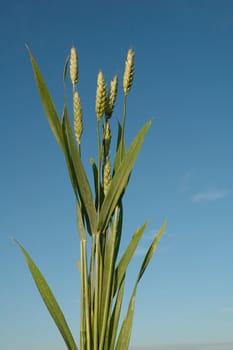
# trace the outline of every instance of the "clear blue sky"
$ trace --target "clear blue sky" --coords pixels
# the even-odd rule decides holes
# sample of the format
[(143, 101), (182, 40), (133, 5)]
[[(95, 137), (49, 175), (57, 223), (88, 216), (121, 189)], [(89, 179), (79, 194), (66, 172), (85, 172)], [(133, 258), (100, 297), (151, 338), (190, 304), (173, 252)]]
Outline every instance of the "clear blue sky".
[[(161, 349), (161, 345), (170, 344), (167, 350), (175, 350), (177, 344), (195, 344), (184, 346), (185, 350), (227, 350), (233, 348), (233, 159), (233, 1), (219, 0), (101, 1), (44, 1), (13, 1), (0, 3), (0, 32), (1, 120), (0, 155), (1, 165), (0, 198), (0, 350), (62, 350), (65, 345), (46, 310), (32, 281), (26, 265), (19, 251), (8, 237), (14, 236), (27, 248), (51, 285), (73, 331), (78, 339), (79, 313), (79, 276), (76, 266), (79, 244), (76, 232), (75, 204), (63, 157), (47, 124), (36, 89), (28, 55), (24, 44), (28, 43), (37, 59), (60, 113), (63, 105), (62, 74), (65, 59), (74, 44), (79, 52), (79, 91), (82, 99), (85, 123), (83, 154), (85, 154), (87, 169), (89, 156), (96, 156), (95, 125), (95, 100), (96, 78), (99, 68), (103, 69), (108, 82), (116, 72), (121, 79), (128, 47), (132, 47), (136, 53), (135, 60), (136, 68), (134, 86), (128, 100), (127, 138), (128, 144), (142, 125), (152, 117), (154, 121), (137, 162), (125, 200), (124, 242), (146, 219), (150, 219), (150, 225), (131, 268), (128, 286), (129, 291), (138, 265), (151, 236), (160, 226), (164, 219), (168, 220), (167, 230), (138, 291), (132, 342), (134, 349)], [(113, 122), (121, 118), (122, 108), (120, 96)]]

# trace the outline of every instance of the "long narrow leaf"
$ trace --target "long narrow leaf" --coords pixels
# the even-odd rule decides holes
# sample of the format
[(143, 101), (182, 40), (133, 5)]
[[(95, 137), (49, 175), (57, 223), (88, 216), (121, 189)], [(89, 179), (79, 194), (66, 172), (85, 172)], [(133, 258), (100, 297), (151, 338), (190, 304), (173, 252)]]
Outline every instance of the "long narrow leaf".
[(105, 336), (108, 323), (108, 320), (110, 316), (112, 302), (111, 304), (111, 297), (113, 292), (112, 290), (113, 286), (112, 284), (114, 276), (115, 254), (115, 246), (117, 230), (118, 218), (119, 208), (117, 207), (114, 214), (114, 222), (112, 225), (109, 239), (107, 243), (106, 250), (105, 266), (103, 278), (103, 283), (104, 289), (102, 295), (103, 298), (101, 306), (103, 313), (102, 325), (99, 349), (102, 350), (104, 346), (104, 342), (107, 340)]
[(27, 47), (29, 53), (32, 66), (37, 86), (38, 90), (44, 110), (49, 123), (53, 133), (58, 143), (62, 150), (64, 150), (63, 139), (61, 124), (53, 102), (43, 77), (40, 71), (37, 63), (29, 48)]
[(144, 259), (138, 276), (138, 282), (139, 282), (145, 271), (154, 253), (156, 248), (157, 248), (158, 243), (164, 232), (166, 227), (166, 221), (165, 221), (160, 229), (156, 235), (150, 246)]
[(24, 256), (35, 283), (44, 302), (61, 334), (69, 350), (78, 350), (78, 347), (77, 347), (70, 330), (64, 316), (62, 311), (59, 306), (51, 290), (42, 274), (30, 256), (22, 245), (18, 241), (14, 240), (18, 245), (22, 252)]
[(86, 345), (86, 350), (91, 350), (92, 335), (91, 334), (90, 320), (89, 303), (89, 298), (88, 281), (87, 260), (86, 240), (82, 240), (80, 243), (80, 255), (81, 265), (82, 295), (82, 300), (83, 315), (81, 315), (82, 319), (82, 323), (85, 319), (85, 335), (84, 337)]
[(127, 313), (124, 320), (119, 334), (117, 343), (116, 348), (115, 350), (128, 350), (132, 329), (133, 317), (135, 307), (135, 303), (136, 295), (138, 284), (144, 273), (154, 253), (159, 241), (163, 234), (166, 226), (166, 222), (164, 222), (164, 223), (160, 229), (152, 242), (142, 263), (131, 297), (128, 308)]
[(71, 183), (77, 200), (79, 199), (78, 196), (78, 186), (77, 182), (76, 177), (74, 166), (70, 154), (68, 141), (66, 133), (66, 126), (64, 122), (65, 108), (64, 106), (64, 108), (62, 118), (62, 128), (64, 143), (64, 154), (66, 162), (67, 169), (69, 174)]
[(116, 278), (115, 291), (118, 289), (125, 274), (128, 266), (137, 247), (143, 234), (145, 229), (147, 226), (148, 222), (146, 222), (142, 227), (136, 230), (122, 257), (117, 267), (115, 272)]
[(150, 120), (139, 132), (133, 141), (130, 147), (122, 161), (113, 178), (108, 192), (104, 200), (103, 204), (101, 208), (100, 215), (98, 223), (98, 232), (104, 232), (111, 217), (116, 206), (120, 200), (121, 196), (124, 191), (128, 181), (128, 178), (132, 170), (134, 164), (143, 142), (145, 136), (147, 131), (151, 124)]
[(114, 162), (114, 173), (115, 173), (125, 155), (126, 152), (125, 141), (123, 138), (124, 136), (122, 132), (122, 127), (120, 123), (118, 121), (118, 132), (117, 143), (117, 147)]
[(83, 204), (85, 212), (88, 226), (90, 224), (90, 230), (92, 234), (96, 233), (97, 220), (97, 216), (94, 201), (89, 182), (84, 169), (80, 155), (76, 147), (75, 140), (72, 131), (67, 112), (66, 108), (63, 119), (65, 128), (64, 129), (66, 133), (66, 137), (69, 143), (69, 150), (77, 180), (79, 194)]
[(115, 258), (117, 261), (117, 259), (119, 252), (120, 245), (122, 236), (123, 218), (123, 206), (122, 201), (120, 201), (119, 206), (119, 215), (117, 227), (117, 235), (115, 245)]
[(87, 346), (87, 350), (91, 350), (91, 319), (89, 311), (90, 305), (90, 299), (89, 301), (90, 294), (88, 282), (87, 254), (86, 243), (86, 234), (84, 225), (82, 217), (82, 211), (80, 205), (78, 201), (76, 201), (77, 218), (78, 224), (78, 229), (80, 240), (80, 264), (81, 286), (81, 295), (80, 299), (81, 301), (80, 305), (81, 309), (80, 318), (80, 342), (81, 350)]
[(105, 350), (114, 350), (115, 343), (117, 334), (118, 327), (120, 316), (122, 304), (124, 290), (125, 280), (125, 276), (124, 276), (120, 285), (117, 293), (114, 307), (112, 313), (110, 324), (110, 328), (108, 332), (108, 343), (106, 342)]
[(135, 304), (136, 295), (137, 287), (135, 286), (131, 297), (126, 316), (123, 322), (122, 327), (120, 331), (115, 349), (116, 350), (128, 350), (130, 339), (131, 336), (133, 319)]
[[(98, 207), (98, 203), (102, 203), (104, 196), (102, 185), (99, 190), (98, 186), (98, 169), (96, 164), (93, 158), (92, 159), (91, 157), (90, 162), (92, 168), (94, 184), (95, 192), (95, 202), (96, 208)], [(98, 193), (98, 189), (99, 191), (100, 189), (100, 193)], [(100, 198), (98, 197), (99, 195), (100, 197)]]

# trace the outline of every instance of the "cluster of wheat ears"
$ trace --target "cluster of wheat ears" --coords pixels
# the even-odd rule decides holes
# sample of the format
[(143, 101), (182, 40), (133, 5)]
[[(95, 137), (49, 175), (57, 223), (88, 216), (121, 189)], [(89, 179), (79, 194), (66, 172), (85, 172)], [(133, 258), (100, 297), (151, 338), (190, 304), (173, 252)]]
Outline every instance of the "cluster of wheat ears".
[[(123, 213), (123, 200), (134, 164), (151, 122), (147, 122), (144, 127), (140, 130), (128, 148), (125, 143), (125, 127), (127, 98), (132, 86), (134, 75), (134, 52), (132, 48), (128, 51), (123, 78), (123, 117), (122, 122), (118, 122), (116, 144), (110, 158), (111, 140), (111, 129), (110, 122), (114, 109), (118, 88), (118, 76), (113, 77), (108, 92), (104, 76), (102, 71), (98, 72), (96, 96), (96, 127), (98, 150), (98, 158), (95, 162), (91, 157), (90, 164), (93, 175), (93, 183), (92, 187), (83, 165), (81, 154), (81, 141), (83, 133), (83, 117), (80, 97), (77, 89), (78, 77), (78, 58), (76, 49), (72, 47), (65, 64), (63, 77), (64, 81), (64, 107), (62, 117), (59, 117), (45, 82), (34, 57), (28, 48), (38, 90), (44, 110), (54, 136), (64, 155), (75, 197), (80, 247), (80, 259), (78, 263), (78, 268), (80, 276), (80, 324), (79, 347), (77, 345), (65, 319), (64, 315), (44, 277), (26, 250), (19, 242), (15, 241), (19, 246), (25, 258), (33, 278), (45, 304), (60, 332), (69, 350), (128, 350), (130, 341), (137, 288), (139, 282), (151, 259), (165, 228), (165, 222), (150, 244), (139, 270), (125, 314), (121, 317), (121, 313), (126, 274), (129, 265), (146, 228), (147, 222), (135, 231), (128, 245), (120, 257), (119, 250), (122, 235)], [(70, 122), (66, 92), (67, 71), (69, 67), (72, 86), (73, 106), (73, 126)]]

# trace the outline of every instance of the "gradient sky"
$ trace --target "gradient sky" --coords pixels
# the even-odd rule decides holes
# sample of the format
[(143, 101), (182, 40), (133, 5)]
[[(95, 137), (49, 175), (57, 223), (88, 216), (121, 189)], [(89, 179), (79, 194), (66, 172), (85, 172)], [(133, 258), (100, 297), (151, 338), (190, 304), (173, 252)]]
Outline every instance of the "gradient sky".
[[(128, 112), (126, 129), (128, 145), (143, 124), (153, 117), (153, 122), (138, 159), (125, 200), (124, 245), (137, 227), (149, 218), (150, 224), (131, 266), (127, 288), (127, 298), (138, 267), (152, 236), (166, 218), (168, 223), (166, 232), (138, 291), (132, 341), (133, 349), (168, 350), (228, 350), (233, 348), (233, 156), (233, 1), (208, 0), (80, 1), (45, 1), (14, 0), (0, 3), (1, 143), (0, 152), (1, 166), (0, 199), (0, 350), (60, 350), (65, 348), (64, 343), (45, 308), (33, 283), (21, 253), (8, 237), (13, 236), (26, 247), (46, 277), (56, 296), (77, 339), (79, 323), (79, 276), (76, 266), (79, 244), (76, 232), (75, 203), (64, 160), (49, 128), (39, 100), (25, 44), (27, 43), (36, 57), (60, 114), (63, 103), (62, 73), (65, 60), (73, 44), (79, 52), (79, 90), (83, 105), (84, 119), (83, 152), (87, 169), (89, 169), (89, 156), (96, 156), (95, 121), (95, 94), (97, 72), (102, 69), (108, 82), (116, 72), (121, 80), (128, 48), (132, 47), (136, 52), (135, 61), (136, 68), (134, 85), (128, 99)], [(112, 123), (112, 130), (122, 116), (122, 95), (120, 93)], [(181, 347), (176, 344), (191, 344)]]

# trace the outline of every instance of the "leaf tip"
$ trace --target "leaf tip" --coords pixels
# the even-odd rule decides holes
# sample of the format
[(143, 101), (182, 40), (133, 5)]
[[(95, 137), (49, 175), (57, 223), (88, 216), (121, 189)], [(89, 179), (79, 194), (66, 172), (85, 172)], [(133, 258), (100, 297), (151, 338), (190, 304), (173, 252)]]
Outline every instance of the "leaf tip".
[(31, 51), (28, 44), (26, 43), (25, 42), (25, 46), (30, 56), (32, 55)]
[(9, 239), (14, 243), (18, 243), (16, 240), (13, 236), (10, 236)]

